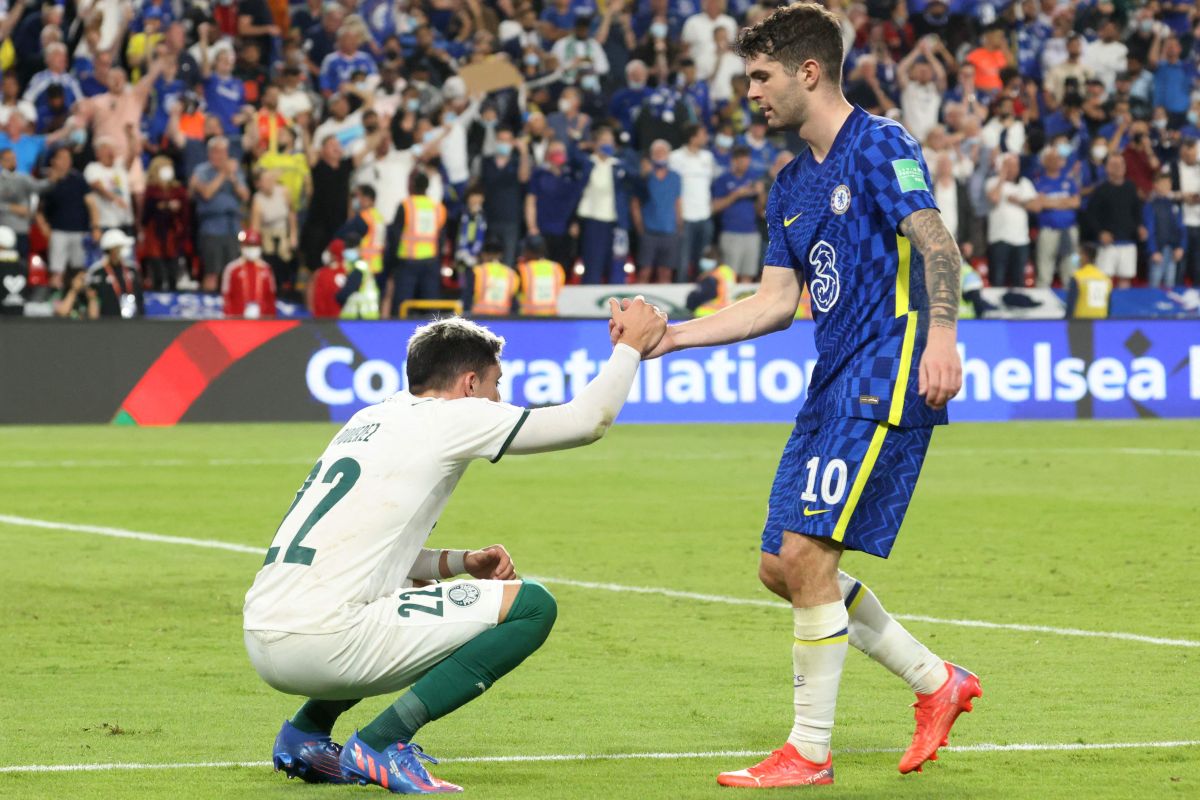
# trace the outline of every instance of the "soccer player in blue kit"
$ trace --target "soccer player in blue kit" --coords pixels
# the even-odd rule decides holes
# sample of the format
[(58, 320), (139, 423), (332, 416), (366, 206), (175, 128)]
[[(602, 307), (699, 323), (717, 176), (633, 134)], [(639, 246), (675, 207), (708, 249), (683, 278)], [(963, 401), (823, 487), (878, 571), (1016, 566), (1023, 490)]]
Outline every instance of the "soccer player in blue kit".
[(887, 558), (909, 504), (934, 427), (947, 422), (946, 403), (961, 389), (961, 365), (956, 346), (960, 254), (936, 207), (920, 146), (897, 122), (868, 114), (848, 103), (841, 91), (842, 39), (838, 18), (817, 4), (799, 3), (780, 9), (740, 34), (738, 45), (750, 82), (748, 97), (760, 106), (771, 129), (795, 129), (811, 148), (780, 171), (765, 207), (769, 238), (760, 291), (714, 315), (673, 326), (649, 358), (689, 347), (730, 344), (788, 328), (806, 283), (810, 291), (818, 356), (805, 402), (783, 454), (770, 495), (758, 575), (764, 584), (794, 606), (794, 726), (786, 743), (758, 765), (719, 775), (721, 785), (759, 788), (832, 783), (831, 732), (844, 658), (850, 643), (908, 682), (916, 693), (916, 733), (898, 768), (904, 774), (935, 758), (956, 718), (981, 691), (977, 676), (932, 654), (891, 617), (868, 588), (838, 569), (840, 556), (847, 548)]

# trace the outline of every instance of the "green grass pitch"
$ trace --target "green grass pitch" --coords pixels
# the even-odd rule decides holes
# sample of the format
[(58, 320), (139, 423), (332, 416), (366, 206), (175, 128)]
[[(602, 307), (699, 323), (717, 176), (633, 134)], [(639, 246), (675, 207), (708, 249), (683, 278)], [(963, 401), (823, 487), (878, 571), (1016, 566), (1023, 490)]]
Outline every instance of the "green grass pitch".
[[(262, 558), (251, 554), (16, 525), (0, 521), (0, 675), (0, 798), (362, 798), (386, 796), (377, 788), (304, 786), (260, 765), (42, 773), (10, 769), (27, 765), (266, 762), (277, 726), (298, 704), (259, 681), (243, 652), (240, 604)], [(844, 566), (873, 588), (893, 613), (1092, 630), (1200, 642), (1200, 426), (1195, 422), (960, 424), (938, 432), (894, 555), (888, 562), (850, 554)], [(425, 729), (419, 741), (444, 762), (435, 772), (480, 798), (705, 798), (739, 794), (715, 785), (715, 773), (757, 761), (747, 756), (512, 762), (455, 762), (473, 756), (769, 751), (784, 740), (791, 720), (790, 614), (786, 610), (547, 583), (561, 605), (558, 625), (543, 649), (478, 701)], [(618, 426), (605, 441), (585, 450), (472, 465), (430, 542), (450, 547), (506, 543), (525, 574), (766, 600), (755, 574), (759, 534), (774, 466), (787, 434), (786, 426)], [(108, 427), (0, 428), (0, 515), (116, 528), (265, 547), (292, 495), (334, 429), (327, 425), (231, 425), (148, 429)], [(980, 673), (986, 695), (955, 729), (951, 745), (1146, 743), (1200, 739), (1200, 647), (912, 621), (908, 627), (939, 653)], [(1200, 746), (1092, 750), (947, 752), (921, 775), (899, 776), (895, 764), (911, 736), (911, 695), (900, 681), (852, 649), (844, 672), (834, 739), (837, 786), (810, 791), (838, 798), (1200, 798)], [(366, 701), (342, 719), (337, 734), (372, 718), (387, 699)]]

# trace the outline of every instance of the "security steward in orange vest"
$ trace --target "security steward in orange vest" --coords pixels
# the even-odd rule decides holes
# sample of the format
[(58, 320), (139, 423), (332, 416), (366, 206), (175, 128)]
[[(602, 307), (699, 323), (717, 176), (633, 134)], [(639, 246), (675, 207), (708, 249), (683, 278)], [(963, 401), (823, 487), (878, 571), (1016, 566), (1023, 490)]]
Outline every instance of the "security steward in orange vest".
[(565, 268), (560, 264), (546, 258), (546, 245), (541, 236), (529, 236), (525, 242), (524, 257), (518, 267), (520, 282), (520, 311), (523, 316), (556, 316), (558, 312), (558, 300), (566, 280)]
[(518, 284), (518, 275), (500, 260), (504, 248), (502, 242), (490, 237), (485, 243), (480, 255), (479, 264), (466, 270), (464, 274), (462, 300), (465, 312), (473, 317), (506, 316), (516, 313), (516, 299)]
[(387, 233), (386, 223), (376, 206), (376, 192), (372, 186), (364, 184), (356, 187), (353, 199), (353, 209), (350, 219), (335, 233), (335, 238), (347, 241), (355, 238), (358, 242), (358, 258), (366, 263), (377, 280), (384, 267), (384, 256)]
[(426, 196), (430, 179), (424, 174), (418, 171), (412, 178), (410, 196), (401, 203), (391, 227), (399, 233), (395, 264), (388, 281), (389, 307), (393, 316), (404, 301), (414, 299), (440, 299), (440, 260), (442, 237), (446, 219), (446, 211), (443, 204)]

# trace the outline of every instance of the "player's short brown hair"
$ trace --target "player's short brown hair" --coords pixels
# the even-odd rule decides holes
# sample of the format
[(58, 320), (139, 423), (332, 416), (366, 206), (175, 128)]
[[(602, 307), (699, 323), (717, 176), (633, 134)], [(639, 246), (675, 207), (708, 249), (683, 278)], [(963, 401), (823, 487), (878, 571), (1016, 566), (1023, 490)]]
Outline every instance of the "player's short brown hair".
[(736, 44), (737, 54), (746, 60), (761, 55), (778, 61), (789, 75), (795, 75), (805, 60), (816, 60), (832, 85), (840, 86), (844, 52), (840, 23), (837, 16), (822, 6), (811, 2), (801, 2), (780, 8), (751, 27), (742, 30)]
[(504, 338), (473, 322), (458, 316), (434, 321), (416, 329), (408, 343), (406, 370), (410, 392), (414, 394), (447, 389), (461, 376), (469, 372), (481, 373), (493, 365), (497, 365), (505, 343)]

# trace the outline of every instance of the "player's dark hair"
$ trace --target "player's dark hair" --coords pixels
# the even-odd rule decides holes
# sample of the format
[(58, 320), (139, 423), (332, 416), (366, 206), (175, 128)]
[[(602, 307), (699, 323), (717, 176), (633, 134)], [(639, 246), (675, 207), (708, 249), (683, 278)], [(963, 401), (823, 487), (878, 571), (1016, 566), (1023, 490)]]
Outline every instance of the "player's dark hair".
[(489, 367), (497, 364), (506, 340), (479, 325), (458, 316), (434, 321), (418, 328), (408, 341), (406, 371), (410, 393), (416, 394), (447, 389), (462, 375), (469, 372), (481, 373)]
[(833, 86), (840, 86), (843, 60), (843, 47), (841, 27), (837, 16), (817, 3), (801, 2), (780, 8), (751, 27), (742, 30), (736, 43), (736, 54), (747, 60), (760, 55), (779, 61), (787, 74), (794, 76), (806, 60), (815, 60), (821, 67), (822, 73)]

